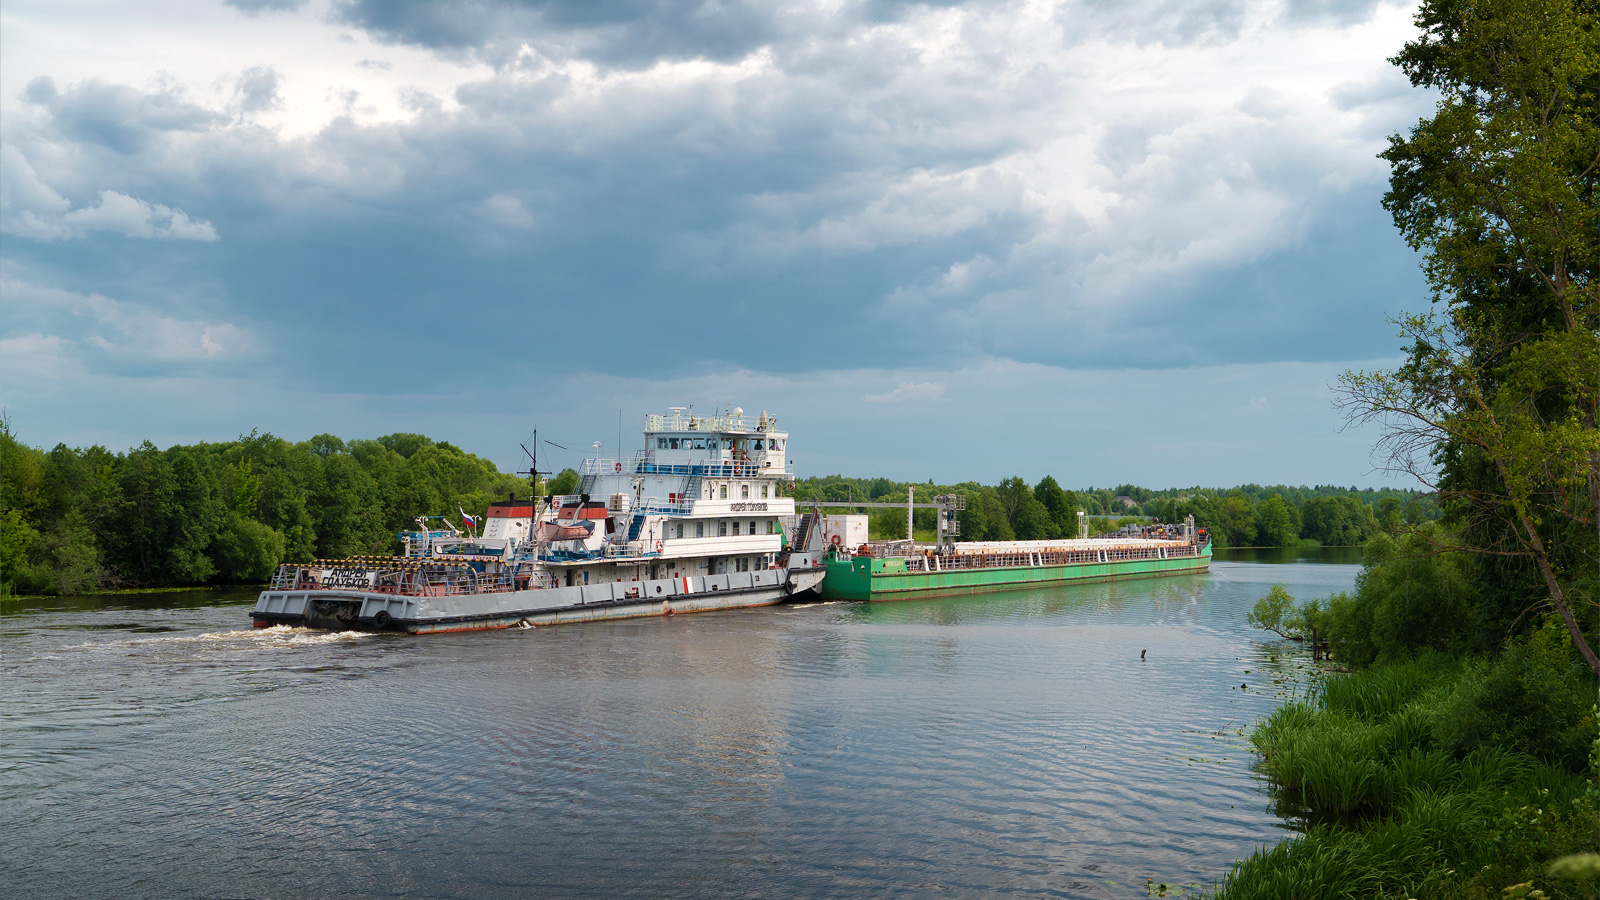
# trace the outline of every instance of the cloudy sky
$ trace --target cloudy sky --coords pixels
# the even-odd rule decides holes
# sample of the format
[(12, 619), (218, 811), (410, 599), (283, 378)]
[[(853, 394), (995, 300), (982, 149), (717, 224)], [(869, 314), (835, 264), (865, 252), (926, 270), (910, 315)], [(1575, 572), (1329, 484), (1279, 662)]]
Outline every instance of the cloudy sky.
[(1064, 2), (841, 0), (170, 0), (161, 4), (8, 0), (0, 10), (0, 400), (20, 439), (39, 446), (225, 440), (256, 428), (292, 439), (421, 431), (513, 467), (532, 428), (576, 450), (595, 440), (637, 448), (641, 416), (670, 407), (770, 409), (790, 431), (798, 470), (954, 481), (1053, 474), (1065, 484), (1390, 483), (1371, 471), (1371, 433), (1341, 432), (1328, 386), (1341, 370), (1391, 363), (1398, 343), (1384, 316), (1426, 304), (1417, 264), (1379, 206), (1388, 169), (1374, 154), (1431, 106), (1386, 60), (1413, 34), (1412, 6), (1362, 0), (1068, 0)]

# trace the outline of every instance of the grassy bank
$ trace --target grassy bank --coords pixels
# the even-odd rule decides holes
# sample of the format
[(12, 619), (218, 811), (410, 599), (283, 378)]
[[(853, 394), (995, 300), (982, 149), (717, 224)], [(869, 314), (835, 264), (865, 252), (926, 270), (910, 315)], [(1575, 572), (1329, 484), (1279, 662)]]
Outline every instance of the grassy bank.
[(1307, 702), (1289, 703), (1265, 720), (1251, 737), (1282, 814), (1305, 825), (1302, 835), (1243, 859), (1215, 892), (1219, 900), (1258, 898), (1499, 898), (1503, 896), (1595, 897), (1596, 880), (1547, 874), (1553, 859), (1600, 849), (1599, 738), (1596, 733), (1596, 689), (1555, 628), (1546, 628), (1490, 662), (1433, 657), (1384, 665), (1323, 681)]

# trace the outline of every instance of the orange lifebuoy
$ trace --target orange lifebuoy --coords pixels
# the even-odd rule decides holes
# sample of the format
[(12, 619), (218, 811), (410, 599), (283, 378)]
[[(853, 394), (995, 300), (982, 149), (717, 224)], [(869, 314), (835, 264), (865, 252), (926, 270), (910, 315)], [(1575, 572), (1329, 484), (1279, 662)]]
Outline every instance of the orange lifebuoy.
[(659, 539), (655, 543), (655, 549), (659, 554), (663, 549), (663, 541)]
[(737, 477), (737, 475), (742, 475), (743, 466), (737, 465), (734, 468), (734, 473)]
[(831, 537), (831, 544), (836, 547), (842, 545), (842, 536), (836, 534)]
[(622, 465), (620, 461), (619, 461), (614, 464), (614, 471), (618, 473), (622, 472)]

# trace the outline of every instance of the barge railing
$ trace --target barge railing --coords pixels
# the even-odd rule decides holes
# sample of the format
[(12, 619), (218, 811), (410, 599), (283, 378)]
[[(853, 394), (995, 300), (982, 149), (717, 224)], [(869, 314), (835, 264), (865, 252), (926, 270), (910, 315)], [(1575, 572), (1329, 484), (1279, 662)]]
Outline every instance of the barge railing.
[[(432, 561), (425, 562), (401, 557), (405, 564), (398, 566), (369, 565), (355, 560), (280, 565), (270, 581), (270, 589), (284, 591), (346, 590), (404, 596), (446, 596), (509, 592), (517, 589), (517, 579), (513, 572), (481, 573), (463, 563)], [(546, 571), (530, 574), (530, 582), (537, 581), (539, 587), (554, 586), (543, 582), (554, 579)], [(340, 573), (325, 584), (321, 572), (334, 568)]]
[[(1130, 560), (1188, 558), (1201, 556), (1201, 544), (1172, 542), (1171, 546), (1124, 547), (1007, 553), (936, 554), (929, 548), (918, 554), (886, 554), (876, 551), (872, 555), (882, 558), (899, 558), (904, 560), (908, 572), (924, 572), (1015, 567), (1036, 567), (1103, 563)], [(877, 551), (888, 548), (868, 545), (869, 550)]]

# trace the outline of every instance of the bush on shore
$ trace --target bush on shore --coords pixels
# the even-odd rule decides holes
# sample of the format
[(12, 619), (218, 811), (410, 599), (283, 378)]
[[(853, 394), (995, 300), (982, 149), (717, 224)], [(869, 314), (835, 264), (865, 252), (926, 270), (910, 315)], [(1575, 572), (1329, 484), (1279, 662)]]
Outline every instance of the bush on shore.
[(1600, 745), (1595, 718), (1600, 711), (1594, 684), (1560, 622), (1552, 621), (1492, 659), (1464, 660), (1433, 654), (1328, 679), (1308, 702), (1287, 704), (1265, 720), (1251, 737), (1282, 813), (1305, 822), (1305, 834), (1243, 859), (1217, 889), (1218, 900), (1257, 898), (1500, 898), (1504, 888), (1520, 885), (1553, 898), (1594, 896), (1592, 884), (1546, 874), (1553, 859), (1594, 850), (1600, 841)]

